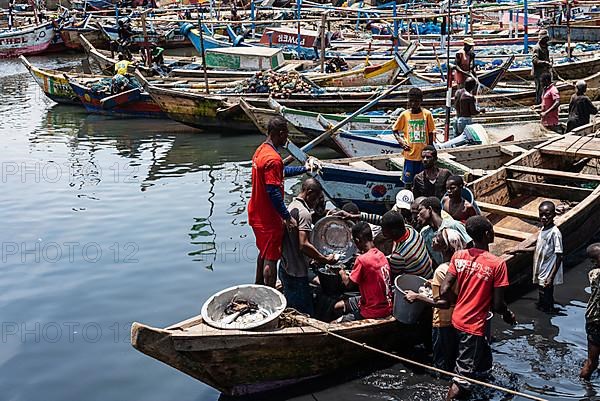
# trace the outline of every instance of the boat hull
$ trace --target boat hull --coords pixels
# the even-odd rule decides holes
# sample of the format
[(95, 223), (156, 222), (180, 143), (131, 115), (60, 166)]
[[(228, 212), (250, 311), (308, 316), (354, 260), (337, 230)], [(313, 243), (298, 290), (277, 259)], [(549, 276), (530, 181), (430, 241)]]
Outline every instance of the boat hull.
[[(364, 359), (377, 359), (377, 354), (337, 339), (309, 326), (295, 327), (262, 332), (234, 332), (211, 335), (212, 329), (204, 325), (195, 330), (185, 331), (153, 328), (135, 322), (132, 326), (132, 344), (136, 349), (177, 369), (205, 383), (227, 395), (240, 396), (272, 390), (310, 379), (346, 370), (356, 371), (358, 366), (365, 366)], [(311, 319), (316, 324), (320, 324), (349, 338), (384, 350), (393, 351), (401, 348), (409, 339), (414, 337), (415, 327), (410, 330), (390, 317), (384, 320), (368, 320), (352, 325), (330, 325)]]
[(40, 69), (31, 65), (27, 59), (23, 56), (20, 57), (21, 61), (28, 70), (37, 84), (38, 84), (46, 96), (55, 102), (63, 104), (80, 105), (81, 107), (82, 104), (78, 96), (76, 95), (68, 81), (61, 72), (50, 70)]
[(75, 93), (79, 98), (87, 111), (94, 114), (98, 114), (125, 117), (148, 118), (156, 118), (163, 119), (168, 117), (147, 93), (143, 93), (131, 101), (122, 103), (111, 108), (105, 108), (101, 102), (107, 95), (95, 93), (88, 88), (70, 80), (70, 85)]
[(47, 50), (54, 41), (55, 32), (52, 22), (41, 25), (18, 30), (4, 32), (0, 34), (0, 58), (5, 58), (16, 57), (22, 55), (40, 54)]

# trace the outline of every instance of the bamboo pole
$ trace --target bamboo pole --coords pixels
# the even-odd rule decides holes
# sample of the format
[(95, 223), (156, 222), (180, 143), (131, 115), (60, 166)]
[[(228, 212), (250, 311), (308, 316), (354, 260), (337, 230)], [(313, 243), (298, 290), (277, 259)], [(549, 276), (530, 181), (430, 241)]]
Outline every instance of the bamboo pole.
[(325, 44), (326, 38), (326, 28), (328, 16), (328, 12), (326, 11), (325, 11), (322, 16), (321, 20), (320, 35), (321, 39), (320, 58), (320, 65), (321, 73), (324, 73), (324, 66), (325, 56), (326, 42)]
[(210, 94), (209, 87), (207, 71), (206, 58), (206, 54), (204, 45), (203, 36), (202, 22), (201, 15), (199, 7), (198, 8), (198, 27), (200, 39), (200, 43), (202, 59), (202, 65), (205, 84), (205, 90), (207, 94)]
[(447, 20), (446, 29), (447, 53), (446, 57), (447, 61), (447, 79), (446, 108), (444, 138), (445, 142), (449, 140), (450, 122), (451, 105), (452, 87), (452, 72), (450, 66), (450, 43), (451, 21), (451, 0), (448, 0)]

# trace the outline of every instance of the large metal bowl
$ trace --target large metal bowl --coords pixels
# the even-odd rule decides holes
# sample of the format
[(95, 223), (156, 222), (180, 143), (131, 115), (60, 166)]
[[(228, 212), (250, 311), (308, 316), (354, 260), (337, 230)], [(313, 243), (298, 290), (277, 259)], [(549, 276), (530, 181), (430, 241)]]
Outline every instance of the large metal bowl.
[(324, 255), (328, 255), (334, 253), (339, 253), (344, 255), (339, 262), (346, 263), (351, 259), (357, 251), (357, 249), (352, 238), (351, 226), (348, 222), (338, 217), (332, 216), (327, 216), (316, 222), (311, 234), (311, 242), (315, 247), (320, 252)]
[[(216, 293), (207, 300), (202, 307), (201, 313), (203, 321), (213, 327), (226, 330), (246, 330), (262, 328), (277, 327), (279, 316), (287, 306), (287, 302), (284, 296), (279, 291), (267, 286), (251, 284), (247, 284), (228, 288)], [(249, 300), (255, 302), (259, 307), (267, 312), (267, 317), (259, 321), (245, 324), (240, 323), (230, 324), (224, 324), (220, 321), (226, 317), (225, 310), (227, 306), (234, 297)]]

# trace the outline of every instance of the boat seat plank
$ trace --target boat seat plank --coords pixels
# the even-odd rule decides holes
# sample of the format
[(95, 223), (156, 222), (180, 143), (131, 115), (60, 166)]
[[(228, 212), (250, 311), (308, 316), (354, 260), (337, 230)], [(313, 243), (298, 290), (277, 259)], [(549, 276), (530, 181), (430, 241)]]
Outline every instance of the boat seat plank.
[(585, 181), (600, 182), (600, 176), (595, 175), (591, 174), (568, 172), (547, 169), (543, 169), (516, 165), (512, 165), (507, 167), (507, 169), (514, 172), (548, 177), (561, 178), (581, 181)]
[(389, 158), (389, 163), (390, 161), (391, 165), (395, 167), (395, 168), (402, 169), (404, 164), (404, 159), (402, 158)]
[(502, 238), (519, 241), (523, 241), (529, 238), (535, 234), (520, 231), (506, 228), (504, 227), (495, 226), (494, 231), (495, 235)]
[(478, 200), (477, 204), (482, 211), (502, 215), (509, 216), (526, 219), (534, 220), (538, 220), (538, 213), (533, 212), (526, 210), (503, 206), (493, 204), (484, 202), (479, 202)]
[(350, 162), (349, 164), (350, 166), (365, 170), (373, 170), (380, 171), (368, 163), (364, 161), (356, 161), (354, 162)]
[(503, 153), (508, 155), (512, 157), (515, 157), (522, 154), (527, 150), (517, 145), (502, 145), (504, 146), (500, 146), (500, 151)]
[(558, 198), (562, 200), (581, 201), (588, 197), (592, 193), (591, 189), (544, 183), (525, 181), (513, 179), (507, 179), (506, 181), (511, 191), (516, 193), (532, 195)]

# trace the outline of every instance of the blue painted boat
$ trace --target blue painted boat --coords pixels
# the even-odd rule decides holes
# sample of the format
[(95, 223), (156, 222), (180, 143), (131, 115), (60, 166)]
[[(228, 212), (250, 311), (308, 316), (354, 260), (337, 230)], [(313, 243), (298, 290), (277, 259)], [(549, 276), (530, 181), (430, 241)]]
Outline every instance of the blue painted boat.
[[(70, 79), (69, 83), (87, 111), (91, 113), (123, 117), (154, 118), (168, 118), (162, 110), (149, 94), (140, 90), (130, 90), (122, 93), (117, 96), (110, 94), (96, 92), (85, 86)], [(102, 102), (107, 98), (111, 98), (109, 102)]]
[[(235, 42), (233, 43), (228, 41), (215, 38), (211, 32), (203, 26), (203, 38), (204, 50), (219, 48), (225, 48), (234, 46), (249, 46), (242, 42), (243, 37), (236, 37)], [(188, 39), (199, 53), (202, 54), (202, 47), (199, 30), (190, 23), (182, 23), (179, 29), (180, 33)]]

